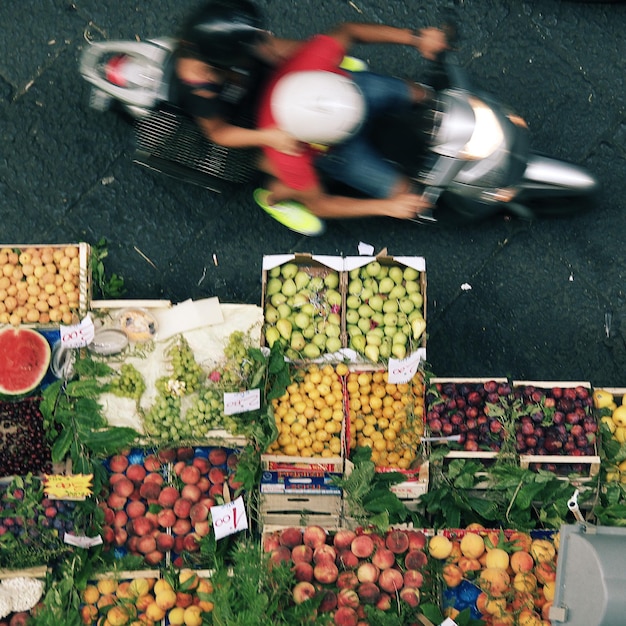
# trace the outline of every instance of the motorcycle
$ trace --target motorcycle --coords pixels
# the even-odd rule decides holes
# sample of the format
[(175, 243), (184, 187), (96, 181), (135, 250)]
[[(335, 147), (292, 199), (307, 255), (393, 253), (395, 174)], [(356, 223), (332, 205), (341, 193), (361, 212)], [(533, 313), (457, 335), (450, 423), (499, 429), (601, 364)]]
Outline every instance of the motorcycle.
[[(385, 156), (398, 164), (420, 187), (433, 204), (449, 206), (457, 213), (472, 218), (482, 218), (503, 211), (525, 219), (532, 219), (542, 214), (569, 213), (578, 208), (573, 198), (590, 199), (598, 187), (597, 179), (584, 168), (531, 151), (528, 125), (520, 116), (488, 94), (474, 88), (465, 72), (457, 62), (453, 51), (446, 51), (436, 64), (435, 95), (431, 106), (385, 117), (377, 121), (371, 138)], [(221, 192), (225, 184), (250, 182), (257, 174), (251, 150), (233, 150), (214, 144), (204, 137), (196, 124), (177, 107), (171, 79), (173, 71), (175, 39), (161, 38), (143, 42), (125, 41), (93, 43), (84, 51), (80, 60), (80, 73), (91, 86), (90, 105), (101, 112), (115, 104), (136, 121), (137, 148), (133, 160), (142, 166)], [(350, 66), (358, 71), (365, 65), (352, 58)]]

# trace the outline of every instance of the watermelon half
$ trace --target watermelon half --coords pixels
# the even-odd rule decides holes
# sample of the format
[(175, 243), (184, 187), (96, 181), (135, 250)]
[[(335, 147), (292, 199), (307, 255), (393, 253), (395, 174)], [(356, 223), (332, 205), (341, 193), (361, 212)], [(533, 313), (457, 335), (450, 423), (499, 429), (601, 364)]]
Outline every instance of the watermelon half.
[(46, 375), (50, 363), (51, 355), (50, 345), (44, 336), (33, 329), (8, 327), (0, 330), (0, 394), (7, 396), (20, 396), (25, 395), (36, 389)]

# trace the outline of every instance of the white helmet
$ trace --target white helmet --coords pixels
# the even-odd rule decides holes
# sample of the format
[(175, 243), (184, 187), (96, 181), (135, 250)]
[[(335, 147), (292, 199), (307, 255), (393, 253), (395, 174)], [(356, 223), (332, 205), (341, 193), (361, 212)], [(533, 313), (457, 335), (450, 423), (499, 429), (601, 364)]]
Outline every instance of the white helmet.
[(362, 94), (354, 81), (343, 75), (328, 71), (298, 71), (287, 74), (278, 81), (271, 95), (271, 110), (278, 127), (303, 142), (329, 145), (345, 141), (358, 130), (365, 115), (366, 105)]

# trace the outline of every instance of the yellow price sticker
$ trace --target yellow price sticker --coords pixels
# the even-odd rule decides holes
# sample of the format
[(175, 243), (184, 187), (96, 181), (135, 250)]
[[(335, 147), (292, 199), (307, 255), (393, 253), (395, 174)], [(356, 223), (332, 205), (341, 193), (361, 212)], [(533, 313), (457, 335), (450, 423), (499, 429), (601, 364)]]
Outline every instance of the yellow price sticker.
[(47, 497), (52, 499), (67, 500), (83, 500), (92, 495), (92, 484), (93, 474), (85, 475), (79, 473), (74, 475), (44, 475), (44, 491)]

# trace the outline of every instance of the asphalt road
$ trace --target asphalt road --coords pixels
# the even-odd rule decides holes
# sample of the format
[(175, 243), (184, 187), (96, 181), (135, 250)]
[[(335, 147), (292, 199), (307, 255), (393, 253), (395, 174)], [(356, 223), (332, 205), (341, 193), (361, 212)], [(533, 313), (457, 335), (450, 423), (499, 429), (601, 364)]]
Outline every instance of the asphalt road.
[[(249, 186), (219, 196), (132, 165), (133, 133), (128, 124), (113, 113), (99, 113), (88, 108), (88, 87), (77, 72), (80, 53), (92, 40), (146, 38), (169, 34), (194, 2), (183, 0), (27, 0), (0, 3), (0, 186), (1, 243), (55, 243), (108, 240), (107, 272), (124, 276), (128, 298), (166, 298), (175, 302), (217, 295), (224, 302), (260, 303), (262, 255), (289, 252), (355, 255), (360, 241), (395, 255), (418, 255), (426, 258), (428, 285), (428, 362), (437, 376), (506, 376), (527, 380), (588, 380), (595, 385), (626, 386), (626, 263), (624, 252), (626, 158), (625, 53), (626, 5), (571, 3), (559, 0), (441, 0), (437, 2), (394, 0), (261, 0), (274, 31), (288, 37), (305, 37), (346, 19), (415, 27), (437, 23), (442, 9), (455, 9), (461, 29), (460, 56), (477, 84), (504, 99), (529, 121), (535, 149), (582, 164), (598, 176), (603, 186), (592, 211), (567, 219), (545, 219), (531, 223), (497, 217), (461, 228), (448, 225), (425, 227), (382, 218), (334, 221), (320, 239), (303, 238), (277, 225), (254, 204)], [(375, 69), (419, 78), (425, 66), (411, 50), (373, 46), (356, 51)]]

